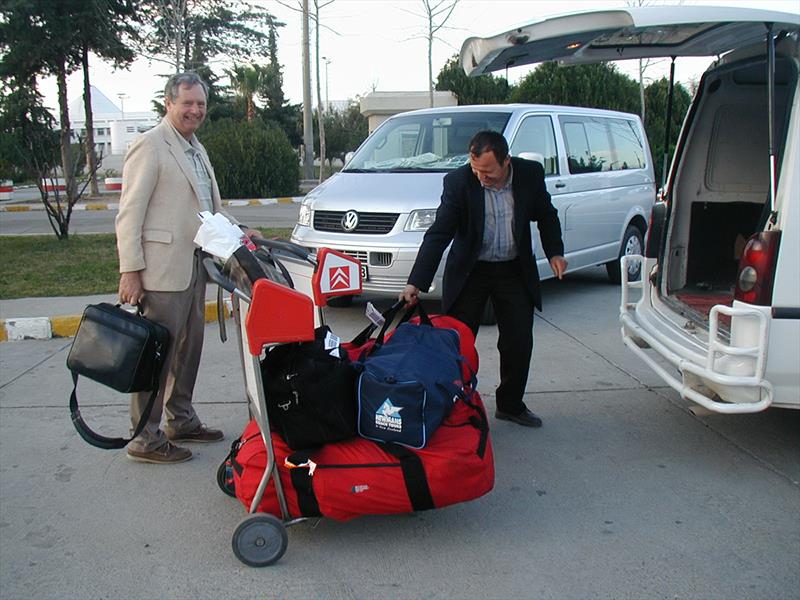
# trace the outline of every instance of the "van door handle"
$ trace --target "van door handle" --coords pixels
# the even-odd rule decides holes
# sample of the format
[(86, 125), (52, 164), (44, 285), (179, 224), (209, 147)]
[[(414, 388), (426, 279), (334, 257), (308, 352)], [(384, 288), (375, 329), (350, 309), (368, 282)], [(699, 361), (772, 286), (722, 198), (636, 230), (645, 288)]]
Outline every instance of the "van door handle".
[(554, 184), (554, 187), (558, 188), (562, 188), (566, 187), (566, 184), (562, 182), (559, 181)]

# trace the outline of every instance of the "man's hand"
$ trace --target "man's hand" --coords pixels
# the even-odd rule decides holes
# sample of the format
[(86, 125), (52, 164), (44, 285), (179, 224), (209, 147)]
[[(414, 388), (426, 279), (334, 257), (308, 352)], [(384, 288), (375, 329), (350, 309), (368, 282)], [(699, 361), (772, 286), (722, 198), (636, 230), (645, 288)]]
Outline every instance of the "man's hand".
[(259, 230), (245, 227), (244, 229), (243, 227), (243, 233), (249, 237), (251, 239), (255, 238), (253, 237), (261, 238), (264, 236), (263, 235)]
[(549, 263), (554, 274), (559, 280), (563, 279), (563, 276), (566, 271), (568, 264), (567, 260), (562, 256), (558, 255), (551, 258)]
[(419, 288), (411, 284), (407, 284), (402, 293), (398, 297), (399, 300), (404, 300), (409, 306), (413, 306), (418, 302), (419, 296)]
[(119, 299), (121, 303), (126, 303), (132, 305), (138, 305), (144, 296), (144, 291), (141, 280), (141, 276), (139, 271), (121, 273), (118, 292)]

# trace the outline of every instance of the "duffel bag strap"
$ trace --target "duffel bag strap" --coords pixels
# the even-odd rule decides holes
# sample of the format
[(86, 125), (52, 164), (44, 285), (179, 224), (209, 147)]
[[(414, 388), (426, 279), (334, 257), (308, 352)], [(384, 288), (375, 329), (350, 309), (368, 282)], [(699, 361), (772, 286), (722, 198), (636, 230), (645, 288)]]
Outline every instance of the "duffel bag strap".
[[(351, 346), (358, 347), (363, 346), (378, 327), (375, 323), (371, 323), (351, 340)], [(404, 300), (398, 300), (381, 314), (384, 320), (384, 325), (388, 327), (387, 323), (391, 323), (405, 304)]]
[(310, 469), (307, 465), (311, 455), (317, 450), (316, 448), (296, 451), (284, 460), (294, 466), (289, 470), (291, 481), (297, 495), (298, 505), (302, 517), (318, 517), (322, 516), (316, 496), (314, 492)]
[(478, 446), (476, 453), (482, 460), (485, 453), (488, 440), (489, 430), (489, 424), (487, 415), (482, 405), (478, 405), (471, 400), (474, 391), (474, 387), (471, 393), (468, 394), (461, 400), (478, 414), (469, 417), (469, 423), (480, 431), (480, 436)]
[(420, 317), (420, 323), (426, 325), (433, 326), (432, 320), (431, 320), (429, 315), (420, 302), (418, 301), (417, 303), (407, 309), (407, 310), (398, 323), (398, 326), (403, 323), (407, 322), (411, 319), (415, 312), (418, 312)]
[(79, 375), (73, 370), (72, 375), (74, 386), (70, 398), (70, 410), (72, 422), (80, 435), (86, 442), (96, 447), (103, 449), (120, 449), (124, 447), (141, 433), (145, 426), (149, 418), (157, 395), (159, 390), (159, 381), (156, 380), (154, 388), (141, 417), (131, 437), (126, 439), (120, 437), (116, 438), (112, 438), (100, 435), (90, 429), (83, 419), (78, 406), (77, 393), (77, 387)]
[(405, 447), (394, 443), (386, 443), (381, 446), (386, 452), (399, 459), (404, 480), (411, 504), (414, 511), (421, 511), (435, 508), (432, 496), (423, 465), (419, 455)]

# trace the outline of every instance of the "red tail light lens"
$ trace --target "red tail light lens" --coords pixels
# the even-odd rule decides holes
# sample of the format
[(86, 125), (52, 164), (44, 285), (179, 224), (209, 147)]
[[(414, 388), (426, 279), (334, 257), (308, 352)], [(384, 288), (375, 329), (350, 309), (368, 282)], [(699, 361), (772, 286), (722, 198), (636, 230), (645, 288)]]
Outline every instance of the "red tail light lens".
[(781, 232), (777, 230), (755, 233), (746, 244), (740, 260), (738, 275), (736, 284), (735, 299), (754, 305), (767, 306), (771, 304), (772, 296), (774, 273)]

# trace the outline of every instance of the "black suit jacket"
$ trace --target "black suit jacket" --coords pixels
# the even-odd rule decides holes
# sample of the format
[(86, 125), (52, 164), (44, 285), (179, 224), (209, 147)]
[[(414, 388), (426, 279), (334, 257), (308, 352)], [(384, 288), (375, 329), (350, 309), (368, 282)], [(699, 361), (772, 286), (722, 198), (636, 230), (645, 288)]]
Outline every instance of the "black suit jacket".
[[(461, 292), (471, 271), (478, 259), (483, 239), (485, 213), (484, 190), (468, 163), (445, 176), (442, 198), (434, 222), (425, 235), (408, 281), (423, 291), (428, 290), (447, 246), (452, 241), (444, 271), (442, 295), (442, 310), (447, 312)], [(513, 171), (512, 188), (514, 200), (514, 238), (517, 246), (521, 276), (537, 308), (541, 309), (541, 296), (539, 288), (539, 276), (531, 244), (530, 222), (536, 221), (544, 251), (548, 259), (564, 253), (559, 219), (545, 186), (543, 167), (537, 162), (512, 157), (511, 162)]]

